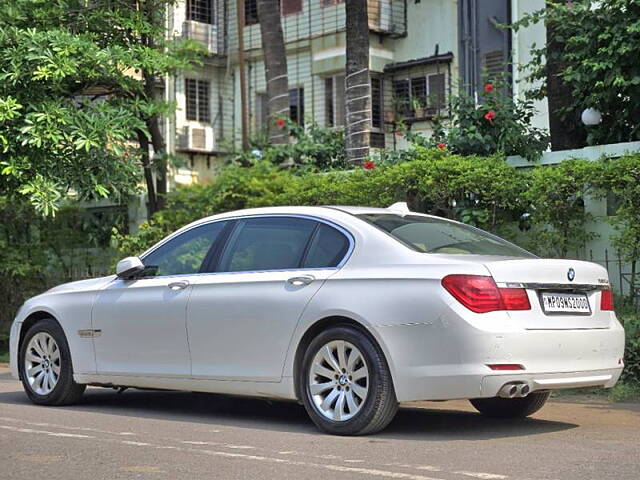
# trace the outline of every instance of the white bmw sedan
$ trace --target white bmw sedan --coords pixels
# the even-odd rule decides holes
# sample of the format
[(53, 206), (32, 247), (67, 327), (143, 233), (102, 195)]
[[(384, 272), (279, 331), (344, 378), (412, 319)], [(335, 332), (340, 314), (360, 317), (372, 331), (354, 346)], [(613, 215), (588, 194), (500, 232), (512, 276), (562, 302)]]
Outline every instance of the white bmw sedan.
[(623, 367), (624, 332), (613, 311), (612, 293), (605, 268), (581, 261), (541, 259), (500, 238), (464, 224), (408, 211), (404, 203), (386, 209), (355, 207), (276, 207), (231, 212), (199, 220), (175, 232), (140, 256), (119, 261), (116, 275), (61, 285), (27, 301), (18, 312), (10, 334), (12, 371), (34, 403), (57, 406), (78, 401), (87, 385), (183, 390), (281, 398), (301, 401), (313, 421), (325, 432), (347, 435), (372, 433), (383, 429), (394, 417), (399, 401), (468, 399), (481, 414), (498, 417), (525, 417), (542, 408), (552, 390), (592, 386), (613, 387)]

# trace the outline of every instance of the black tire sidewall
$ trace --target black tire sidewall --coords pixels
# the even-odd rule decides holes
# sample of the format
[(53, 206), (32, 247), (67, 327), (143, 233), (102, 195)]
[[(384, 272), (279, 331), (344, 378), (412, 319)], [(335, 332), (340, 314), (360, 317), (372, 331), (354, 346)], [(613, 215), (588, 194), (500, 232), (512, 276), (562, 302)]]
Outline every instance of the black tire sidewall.
[[(309, 415), (315, 424), (322, 430), (328, 433), (340, 435), (354, 435), (366, 429), (376, 416), (377, 411), (385, 401), (395, 401), (395, 394), (391, 385), (391, 392), (385, 391), (383, 383), (391, 384), (389, 369), (383, 354), (375, 344), (362, 332), (350, 326), (335, 326), (321, 333), (311, 341), (303, 357), (299, 371), (298, 384), (303, 403)], [(369, 373), (368, 393), (363, 406), (355, 416), (348, 420), (339, 422), (328, 419), (318, 411), (309, 389), (309, 369), (312, 361), (321, 347), (334, 340), (343, 340), (349, 342), (359, 349), (363, 356)], [(381, 398), (389, 394), (393, 395), (393, 399)]]
[[(47, 318), (39, 321), (29, 328), (22, 341), (19, 351), (18, 364), (20, 376), (25, 391), (28, 396), (34, 403), (44, 405), (58, 405), (64, 398), (69, 389), (73, 387), (74, 383), (73, 376), (73, 370), (70, 353), (64, 332), (57, 322), (51, 318)], [(34, 392), (27, 379), (25, 368), (25, 356), (27, 347), (31, 339), (40, 332), (49, 334), (57, 343), (60, 353), (60, 374), (57, 383), (52, 391), (46, 395), (41, 395)]]

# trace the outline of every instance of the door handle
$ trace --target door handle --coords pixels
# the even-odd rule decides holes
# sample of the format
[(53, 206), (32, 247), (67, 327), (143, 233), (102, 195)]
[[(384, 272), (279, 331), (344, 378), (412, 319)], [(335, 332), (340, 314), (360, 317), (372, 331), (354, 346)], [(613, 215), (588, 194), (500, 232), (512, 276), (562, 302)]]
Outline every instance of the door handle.
[(303, 275), (305, 276), (300, 276), (294, 277), (287, 279), (287, 283), (288, 283), (294, 286), (302, 286), (307, 285), (311, 283), (315, 280), (315, 277), (311, 275)]
[(189, 282), (185, 280), (181, 280), (183, 281), (178, 281), (172, 282), (167, 285), (169, 289), (173, 290), (171, 291), (176, 291), (184, 289), (189, 285)]

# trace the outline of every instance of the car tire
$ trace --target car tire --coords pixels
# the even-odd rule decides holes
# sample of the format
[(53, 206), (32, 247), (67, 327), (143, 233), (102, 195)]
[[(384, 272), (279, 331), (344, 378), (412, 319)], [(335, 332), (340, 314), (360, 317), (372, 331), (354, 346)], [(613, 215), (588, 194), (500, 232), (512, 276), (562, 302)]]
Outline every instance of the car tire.
[(483, 415), (494, 418), (523, 418), (531, 415), (538, 411), (544, 406), (550, 395), (549, 391), (535, 392), (521, 398), (497, 398), (474, 399), (470, 400), (471, 404)]
[[(343, 325), (330, 328), (322, 332), (311, 341), (304, 355), (299, 370), (298, 383), (301, 400), (313, 422), (324, 432), (336, 435), (363, 435), (375, 433), (385, 428), (395, 416), (398, 406), (391, 375), (383, 352), (365, 333), (351, 326)], [(331, 357), (327, 357), (327, 348)]]
[(32, 402), (41, 405), (60, 406), (76, 403), (84, 393), (86, 386), (75, 382), (73, 378), (73, 368), (69, 348), (64, 332), (58, 323), (53, 318), (47, 318), (39, 321), (28, 329), (22, 341), (19, 352), (18, 363), (21, 381), (27, 395)]

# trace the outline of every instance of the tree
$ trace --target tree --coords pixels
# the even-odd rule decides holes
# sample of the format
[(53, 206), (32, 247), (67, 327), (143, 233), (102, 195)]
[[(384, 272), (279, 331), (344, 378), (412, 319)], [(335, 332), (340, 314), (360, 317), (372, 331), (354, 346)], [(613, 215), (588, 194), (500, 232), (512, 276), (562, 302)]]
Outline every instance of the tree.
[[(533, 61), (528, 65), (532, 83), (538, 86), (529, 93), (534, 98), (544, 98), (554, 86), (547, 81), (549, 75), (562, 83), (564, 100), (557, 112), (563, 123), (562, 128), (572, 130), (587, 136), (587, 144), (611, 143), (638, 140), (640, 136), (640, 58), (637, 54), (637, 46), (640, 42), (640, 0), (577, 0), (569, 2), (547, 2), (546, 8), (526, 15), (512, 27), (518, 29), (533, 23), (544, 22), (550, 35), (548, 46), (532, 48)], [(581, 111), (589, 107), (602, 111), (602, 124), (587, 130), (580, 120)]]
[[(158, 117), (168, 112), (172, 106), (156, 98), (155, 91), (159, 76), (189, 66), (199, 58), (201, 50), (193, 41), (164, 41), (164, 24), (158, 20), (171, 0), (94, 0), (90, 5), (83, 0), (17, 0), (0, 5), (0, 171), (0, 184), (5, 195), (26, 195), (41, 214), (53, 214), (62, 200), (73, 191), (74, 198), (91, 199), (110, 196), (116, 199), (136, 191), (141, 162), (147, 181), (150, 199), (166, 190), (166, 156), (164, 142), (158, 124)], [(154, 145), (154, 157), (149, 154), (148, 145)], [(141, 140), (139, 146), (132, 141), (136, 136)], [(158, 185), (153, 184), (153, 175), (158, 177)], [(162, 204), (152, 200), (155, 209)]]
[(346, 147), (348, 159), (353, 163), (360, 164), (369, 156), (371, 120), (371, 94), (369, 70), (369, 33), (367, 0), (346, 0), (345, 4), (346, 12), (346, 75), (345, 79)]
[(267, 87), (267, 93), (269, 142), (273, 144), (283, 144), (288, 142), (288, 137), (283, 128), (282, 117), (288, 116), (289, 108), (289, 101), (287, 67), (287, 60), (280, 14), (280, 0), (258, 0), (257, 4), (265, 64), (265, 79)]

